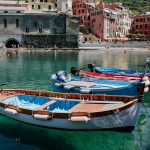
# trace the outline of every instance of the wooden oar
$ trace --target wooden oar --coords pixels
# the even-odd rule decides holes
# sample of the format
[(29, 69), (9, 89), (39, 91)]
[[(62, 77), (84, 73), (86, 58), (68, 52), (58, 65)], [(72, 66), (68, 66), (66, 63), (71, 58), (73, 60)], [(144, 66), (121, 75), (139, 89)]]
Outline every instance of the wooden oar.
[(123, 104), (123, 102), (121, 101), (103, 101), (89, 100), (82, 100), (74, 99), (60, 98), (53, 97), (49, 97), (50, 99), (55, 100), (66, 101), (70, 101), (83, 102), (93, 103), (106, 104)]

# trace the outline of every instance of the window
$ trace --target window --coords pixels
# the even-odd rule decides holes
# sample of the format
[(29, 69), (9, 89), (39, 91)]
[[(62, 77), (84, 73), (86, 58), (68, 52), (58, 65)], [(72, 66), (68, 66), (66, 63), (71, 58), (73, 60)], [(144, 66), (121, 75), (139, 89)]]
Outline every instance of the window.
[(34, 0), (31, 1), (34, 2)]
[(40, 2), (43, 2), (43, 0), (40, 0)]
[(32, 5), (32, 9), (34, 9), (34, 5)]
[(49, 11), (51, 9), (51, 5), (49, 5), (48, 7)]
[(4, 13), (8, 13), (8, 11), (4, 11)]
[(46, 3), (49, 1), (45, 0), (43, 1)]
[(42, 28), (39, 28), (39, 33), (42, 33)]
[(138, 29), (138, 25), (136, 25), (136, 29)]
[(140, 28), (142, 28), (142, 25), (140, 25)]
[(55, 7), (57, 7), (57, 3), (55, 3)]
[(38, 23), (36, 22), (35, 21), (34, 26), (37, 27)]
[(16, 26), (18, 29), (19, 25), (19, 19), (16, 19)]
[(29, 28), (26, 27), (26, 33), (29, 33)]
[(42, 6), (38, 5), (38, 9), (41, 9), (41, 7)]
[(84, 13), (84, 9), (83, 8), (82, 13)]
[(148, 27), (146, 23), (145, 26), (146, 29)]
[(3, 20), (4, 24), (4, 28), (7, 28), (7, 20), (5, 19)]
[(138, 22), (138, 19), (136, 19), (136, 22)]

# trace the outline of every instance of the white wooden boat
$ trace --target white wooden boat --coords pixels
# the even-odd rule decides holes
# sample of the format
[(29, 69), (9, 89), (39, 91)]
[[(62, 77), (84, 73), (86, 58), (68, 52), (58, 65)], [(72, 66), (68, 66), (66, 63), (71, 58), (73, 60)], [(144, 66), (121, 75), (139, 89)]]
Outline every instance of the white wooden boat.
[(23, 90), (19, 89), (4, 89), (0, 91), (0, 113), (6, 116), (19, 121), (30, 124), (44, 127), (61, 129), (74, 130), (113, 130), (128, 131), (132, 131), (135, 126), (137, 121), (143, 94), (143, 85), (141, 88), (139, 95), (137, 98), (129, 96), (112, 96), (96, 94), (95, 95), (89, 94), (81, 94), (63, 93), (59, 93), (44, 91)]

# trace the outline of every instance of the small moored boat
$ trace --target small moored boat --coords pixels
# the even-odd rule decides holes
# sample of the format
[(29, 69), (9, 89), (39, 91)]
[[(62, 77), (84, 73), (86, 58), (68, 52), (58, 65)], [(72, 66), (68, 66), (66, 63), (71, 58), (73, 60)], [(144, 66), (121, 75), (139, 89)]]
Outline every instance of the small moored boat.
[(135, 75), (128, 75), (124, 76), (126, 75), (113, 74), (109, 73), (97, 72), (90, 72), (88, 71), (80, 70), (80, 75), (86, 77), (91, 77), (107, 80), (115, 80), (130, 81), (137, 80), (141, 80), (141, 75), (133, 76)]
[[(51, 91), (51, 89), (52, 89), (56, 91), (63, 92), (83, 93), (96, 94), (100, 94), (117, 95), (122, 95), (133, 96), (137, 96), (141, 82), (142, 81), (136, 81), (130, 82), (126, 81), (110, 80), (105, 80), (94, 78), (87, 77), (73, 76), (68, 75), (66, 72), (62, 71), (58, 71), (57, 73), (52, 75), (50, 79), (54, 81), (54, 84), (51, 83), (49, 87)], [(149, 87), (148, 87), (150, 83), (148, 79), (148, 81), (146, 85), (144, 90), (147, 92), (149, 91)]]
[[(143, 71), (130, 70), (126, 70), (114, 68), (100, 67), (95, 67), (95, 71), (98, 72), (104, 72), (102, 73), (106, 72), (104, 73), (115, 74), (127, 76), (131, 76), (132, 74), (132, 77), (136, 76), (137, 77), (143, 74)], [(146, 74), (150, 79), (150, 72), (147, 72)]]
[[(97, 77), (105, 79), (109, 79), (113, 80), (111, 79), (118, 80), (139, 80), (144, 76), (146, 75), (149, 79), (150, 77), (150, 72), (147, 71), (148, 66), (150, 63), (150, 58), (146, 58), (146, 61), (144, 66), (143, 71), (131, 70), (120, 69), (114, 68), (98, 67), (94, 67), (96, 66), (93, 64), (88, 64), (88, 68), (90, 69), (91, 73), (90, 72), (86, 72), (85, 70), (85, 72), (81, 70), (81, 73), (86, 76), (95, 77)], [(79, 73), (78, 69), (76, 67), (72, 67), (71, 70), (71, 72), (75, 74), (75, 73)]]
[(59, 93), (44, 91), (23, 90), (17, 89), (4, 89), (0, 91), (0, 113), (6, 116), (19, 121), (30, 124), (44, 127), (53, 128), (72, 130), (113, 130), (128, 131), (132, 131), (135, 126), (137, 121), (144, 90), (143, 85), (140, 88), (139, 96), (135, 98), (130, 96), (117, 96), (99, 95), (85, 94)]

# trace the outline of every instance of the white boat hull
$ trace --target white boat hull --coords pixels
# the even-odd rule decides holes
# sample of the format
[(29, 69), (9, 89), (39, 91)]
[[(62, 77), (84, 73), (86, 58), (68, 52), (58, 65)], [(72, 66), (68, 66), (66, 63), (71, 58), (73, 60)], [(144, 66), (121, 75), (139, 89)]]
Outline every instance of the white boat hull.
[(140, 109), (140, 103), (136, 103), (136, 104), (124, 110), (117, 112), (117, 111), (114, 113), (110, 115), (104, 115), (100, 117), (91, 118), (86, 122), (83, 121), (77, 122), (72, 121), (68, 119), (60, 118), (53, 118), (49, 120), (39, 120), (34, 118), (33, 115), (29, 115), (21, 113), (13, 114), (11, 114), (4, 110), (6, 109), (2, 107), (0, 107), (0, 113), (10, 118), (23, 122), (34, 125), (51, 128), (65, 129), (70, 130), (110, 130), (115, 129), (113, 130), (121, 129), (125, 130), (123, 129), (131, 130), (135, 127), (138, 116)]

